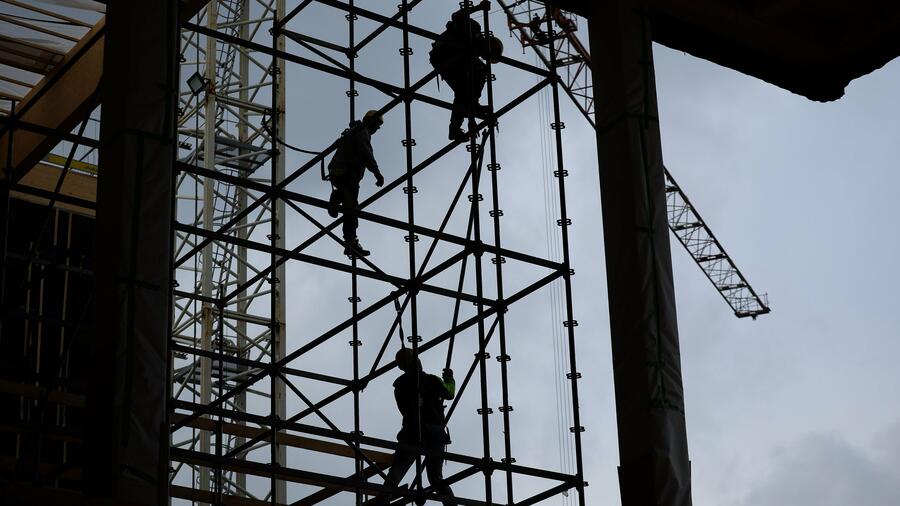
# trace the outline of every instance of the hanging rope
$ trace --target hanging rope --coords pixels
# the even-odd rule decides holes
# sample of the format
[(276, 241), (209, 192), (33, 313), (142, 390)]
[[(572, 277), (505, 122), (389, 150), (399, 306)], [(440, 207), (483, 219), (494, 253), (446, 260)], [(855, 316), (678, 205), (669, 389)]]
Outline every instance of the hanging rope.
[[(564, 297), (560, 283), (556, 282), (550, 285), (549, 319), (552, 323), (553, 368), (556, 409), (557, 437), (556, 441), (560, 470), (569, 474), (573, 468), (571, 446), (564, 432), (570, 425), (570, 396), (566, 395), (565, 364), (567, 353), (567, 344), (561, 328), (554, 323), (559, 321), (564, 313)], [(553, 162), (555, 150), (553, 138), (543, 127), (540, 131), (541, 157), (541, 169), (545, 218), (545, 228), (548, 259), (555, 260), (561, 256), (560, 238), (556, 231), (556, 217), (560, 212), (558, 194), (554, 191), (553, 172)], [(539, 123), (542, 127), (554, 121), (551, 110), (551, 106), (546, 89), (539, 94)], [(571, 504), (573, 499), (566, 492), (563, 499), (563, 504)], [(540, 64), (539, 58), (535, 55), (536, 64)]]
[[(275, 143), (295, 152), (316, 156), (321, 155), (322, 151), (315, 151), (294, 146), (275, 136), (272, 130), (270, 119), (267, 113), (263, 113), (261, 124), (263, 129)], [(327, 181), (328, 179), (325, 168), (325, 161), (324, 157), (320, 161), (320, 173), (322, 181)]]

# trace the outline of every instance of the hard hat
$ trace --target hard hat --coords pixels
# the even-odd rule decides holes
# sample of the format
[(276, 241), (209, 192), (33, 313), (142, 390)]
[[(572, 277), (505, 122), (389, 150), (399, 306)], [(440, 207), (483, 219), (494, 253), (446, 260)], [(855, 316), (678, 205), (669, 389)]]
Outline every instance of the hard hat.
[(380, 113), (376, 110), (370, 110), (365, 113), (363, 117), (363, 121), (379, 125), (383, 124), (383, 119)]
[(402, 348), (396, 353), (395, 358), (398, 368), (406, 372), (415, 370), (413, 367), (420, 368), (420, 362), (411, 348)]

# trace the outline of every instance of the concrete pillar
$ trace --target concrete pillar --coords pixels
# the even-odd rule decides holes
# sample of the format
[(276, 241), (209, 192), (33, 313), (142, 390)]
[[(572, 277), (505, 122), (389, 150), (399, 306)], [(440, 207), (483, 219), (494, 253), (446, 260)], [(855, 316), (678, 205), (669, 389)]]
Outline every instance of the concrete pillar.
[(171, 253), (173, 198), (173, 167), (176, 153), (175, 126), (177, 97), (178, 25), (176, 0), (133, 0), (107, 3), (106, 40), (100, 95), (102, 106), (96, 228), (94, 323), (90, 334), (93, 371), (88, 399), (89, 426), (86, 453), (85, 479), (88, 495), (110, 498), (118, 504), (167, 504), (168, 433), (166, 427), (166, 400), (168, 395), (167, 346), (170, 323)]
[(666, 211), (665, 188), (649, 21), (642, 13), (638, 0), (591, 1), (589, 26), (604, 233), (620, 459), (619, 476), (622, 506), (690, 506), (690, 463), (688, 457), (676, 311)]

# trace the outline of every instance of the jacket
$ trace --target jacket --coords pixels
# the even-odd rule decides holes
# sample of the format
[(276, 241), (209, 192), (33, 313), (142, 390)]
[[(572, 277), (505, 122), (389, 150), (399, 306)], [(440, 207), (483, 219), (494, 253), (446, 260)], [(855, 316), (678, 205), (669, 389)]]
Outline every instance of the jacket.
[(419, 420), (422, 424), (421, 431), (422, 439), (427, 442), (432, 442), (436, 441), (449, 442), (446, 438), (444, 406), (444, 401), (453, 399), (455, 394), (455, 383), (452, 378), (445, 382), (440, 377), (419, 371), (419, 389), (416, 391), (416, 372), (406, 372), (397, 378), (393, 384), (396, 403), (403, 418), (403, 424), (397, 439), (408, 441), (417, 441), (419, 434)]
[(368, 130), (361, 121), (355, 119), (343, 133), (335, 153), (328, 165), (329, 175), (333, 178), (348, 178), (355, 181), (361, 180), (364, 174), (365, 168), (377, 174), (379, 170), (371, 144), (371, 136)]
[(485, 66), (479, 58), (483, 58), (486, 45), (486, 40), (481, 30), (481, 25), (462, 10), (453, 13), (450, 21), (446, 23), (446, 28), (432, 45), (432, 49), (429, 54), (432, 65), (440, 71), (451, 73), (461, 73), (466, 71), (467, 66), (481, 67)]

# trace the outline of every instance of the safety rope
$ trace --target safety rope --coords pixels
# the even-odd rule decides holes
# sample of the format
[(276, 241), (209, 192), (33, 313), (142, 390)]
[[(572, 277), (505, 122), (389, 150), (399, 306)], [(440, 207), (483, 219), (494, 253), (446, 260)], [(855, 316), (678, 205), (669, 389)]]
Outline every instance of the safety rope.
[[(297, 147), (290, 144), (275, 135), (271, 127), (270, 119), (267, 112), (264, 112), (262, 118), (261, 124), (263, 129), (275, 143), (295, 152), (317, 156), (321, 155), (322, 151), (316, 151)], [(325, 170), (325, 157), (320, 158), (320, 173), (322, 181), (328, 181), (329, 178)], [(342, 135), (346, 134), (347, 130), (346, 129)]]
[[(565, 378), (565, 367), (568, 351), (565, 336), (560, 326), (553, 324), (551, 328), (552, 335), (554, 384), (556, 407), (557, 439), (557, 450), (560, 470), (566, 473), (572, 473), (574, 466), (573, 462), (574, 458), (571, 445), (565, 435), (565, 431), (571, 424), (571, 400), (566, 391), (568, 384)], [(556, 231), (556, 217), (560, 213), (558, 193), (554, 191), (553, 175), (555, 139), (542, 127), (540, 130), (542, 156), (541, 161), (541, 170), (544, 195), (545, 231), (547, 238), (547, 254), (549, 259), (554, 260), (562, 257), (560, 239)], [(565, 312), (563, 288), (559, 282), (555, 282), (550, 285), (549, 321), (556, 323)], [(540, 126), (545, 126), (554, 122), (547, 90), (543, 90), (539, 95), (539, 104)], [(574, 500), (564, 493), (562, 503), (569, 504)], [(539, 57), (535, 55), (536, 64), (540, 64)], [(553, 50), (552, 44), (547, 50)]]

